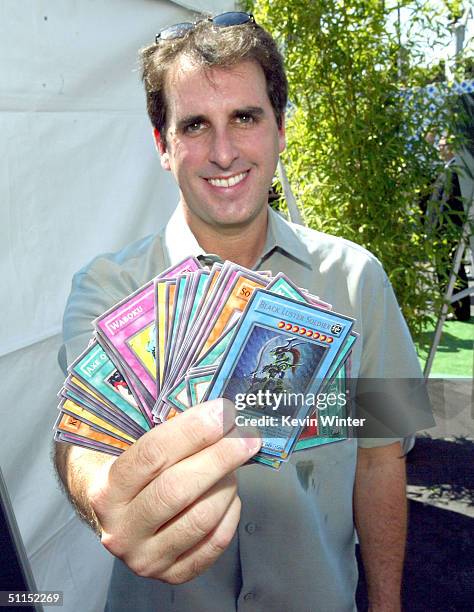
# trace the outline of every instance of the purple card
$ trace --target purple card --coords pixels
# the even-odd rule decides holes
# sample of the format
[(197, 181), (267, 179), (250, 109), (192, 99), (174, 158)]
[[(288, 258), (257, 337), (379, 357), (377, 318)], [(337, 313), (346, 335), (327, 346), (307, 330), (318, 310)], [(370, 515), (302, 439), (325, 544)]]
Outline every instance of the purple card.
[[(154, 346), (155, 328), (154, 283), (151, 281), (113, 307), (94, 321), (94, 325), (100, 336), (104, 337), (109, 345), (120, 358), (127, 370), (131, 373), (143, 392), (150, 394), (155, 400), (157, 395), (155, 374), (156, 370), (155, 360), (153, 352)], [(158, 278), (172, 278), (184, 272), (191, 272), (202, 268), (199, 262), (195, 257), (189, 257), (177, 265), (164, 271)]]

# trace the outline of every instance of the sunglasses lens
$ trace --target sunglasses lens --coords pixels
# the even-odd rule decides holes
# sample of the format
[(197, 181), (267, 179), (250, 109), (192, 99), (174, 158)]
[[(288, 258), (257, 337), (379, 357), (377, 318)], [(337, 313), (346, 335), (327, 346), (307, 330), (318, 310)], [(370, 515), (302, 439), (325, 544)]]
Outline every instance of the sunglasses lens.
[(250, 14), (243, 12), (227, 12), (217, 16), (212, 19), (212, 22), (216, 25), (220, 27), (226, 27), (244, 24), (252, 20), (252, 16)]
[[(255, 23), (253, 15), (245, 12), (226, 12), (211, 18), (212, 23), (219, 27), (226, 27), (240, 25), (250, 22)], [(196, 25), (196, 23), (188, 22), (182, 22), (165, 28), (158, 33), (155, 38), (157, 45), (160, 40), (171, 40), (184, 37), (189, 30), (193, 29)]]
[(195, 26), (192, 22), (180, 22), (182, 23), (175, 24), (162, 30), (156, 37), (156, 40), (170, 40), (182, 37), (190, 30)]

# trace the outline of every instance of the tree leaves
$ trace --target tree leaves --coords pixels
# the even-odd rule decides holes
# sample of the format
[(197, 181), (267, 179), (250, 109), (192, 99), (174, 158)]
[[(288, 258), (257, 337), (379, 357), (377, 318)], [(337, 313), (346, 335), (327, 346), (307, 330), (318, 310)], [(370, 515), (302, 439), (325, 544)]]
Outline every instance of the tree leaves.
[[(437, 134), (452, 133), (455, 118), (448, 101), (427, 101), (421, 89), (413, 89), (429, 74), (419, 66), (419, 58), (422, 50), (415, 37), (401, 48), (397, 33), (389, 24), (394, 7), (378, 0), (312, 0), (259, 0), (246, 6), (254, 13), (256, 20), (270, 31), (280, 43), (285, 56), (292, 108), (287, 121), (287, 149), (283, 157), (294, 193), (303, 209), (306, 221), (313, 228), (350, 239), (368, 248), (381, 260), (392, 283), (412, 333), (418, 335), (428, 320), (436, 315), (442, 299), (440, 283), (435, 272), (441, 260), (448, 270), (454, 236), (458, 230), (448, 223), (428, 227), (422, 208), (432, 190), (432, 184), (442, 165), (435, 148), (424, 139), (429, 130)], [(430, 28), (436, 34), (440, 23), (426, 2), (402, 2), (412, 10), (413, 23)]]

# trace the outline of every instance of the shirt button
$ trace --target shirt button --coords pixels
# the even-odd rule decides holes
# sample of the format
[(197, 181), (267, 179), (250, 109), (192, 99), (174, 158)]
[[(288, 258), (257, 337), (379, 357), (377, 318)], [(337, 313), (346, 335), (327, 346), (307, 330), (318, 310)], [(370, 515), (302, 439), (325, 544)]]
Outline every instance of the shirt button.
[(249, 535), (254, 533), (256, 529), (256, 525), (254, 523), (250, 522), (245, 525), (245, 529)]
[(254, 594), (251, 592), (247, 592), (244, 597), (244, 601), (252, 601), (254, 598)]

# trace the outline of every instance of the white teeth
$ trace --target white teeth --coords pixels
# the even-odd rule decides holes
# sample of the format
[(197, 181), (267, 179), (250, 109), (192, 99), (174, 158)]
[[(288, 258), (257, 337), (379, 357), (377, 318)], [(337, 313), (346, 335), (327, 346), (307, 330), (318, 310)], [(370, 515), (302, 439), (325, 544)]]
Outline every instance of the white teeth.
[(228, 179), (220, 178), (213, 179), (209, 178), (208, 181), (211, 185), (219, 187), (230, 187), (235, 185), (242, 181), (246, 176), (248, 172), (244, 172), (230, 177)]

